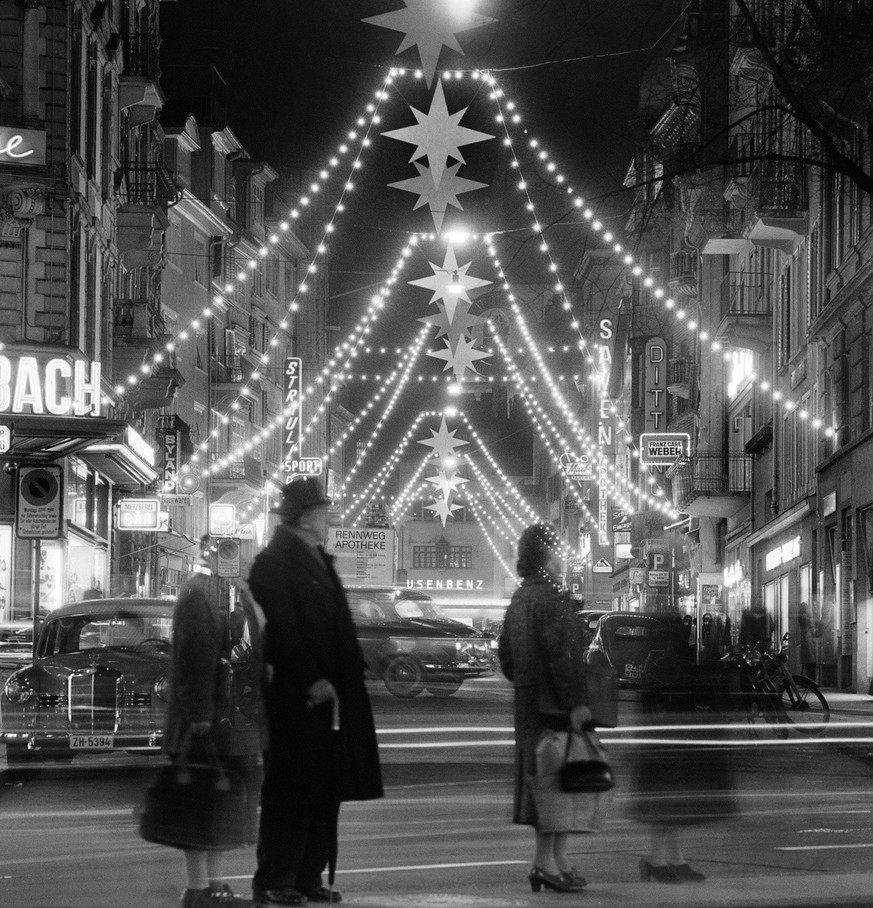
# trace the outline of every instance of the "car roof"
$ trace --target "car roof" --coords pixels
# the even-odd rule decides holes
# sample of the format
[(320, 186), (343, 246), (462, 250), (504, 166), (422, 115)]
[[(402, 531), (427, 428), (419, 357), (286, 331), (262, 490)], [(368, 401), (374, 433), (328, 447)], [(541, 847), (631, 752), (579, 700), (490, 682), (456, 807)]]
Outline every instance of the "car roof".
[(658, 614), (649, 613), (614, 611), (603, 614), (600, 619), (602, 623), (610, 624), (617, 623), (658, 624), (665, 624), (662, 616)]
[(175, 606), (175, 600), (171, 599), (149, 598), (116, 598), (114, 599), (105, 599), (83, 600), (63, 606), (50, 612), (46, 620), (86, 614), (96, 616), (116, 614), (120, 611), (171, 611)]

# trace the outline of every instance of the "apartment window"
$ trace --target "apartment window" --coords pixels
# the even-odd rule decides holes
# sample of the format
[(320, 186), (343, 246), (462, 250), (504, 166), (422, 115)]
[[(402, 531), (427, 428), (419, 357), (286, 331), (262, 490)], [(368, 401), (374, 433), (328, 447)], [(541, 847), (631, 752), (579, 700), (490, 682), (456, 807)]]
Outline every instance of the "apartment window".
[(208, 286), (208, 248), (205, 239), (198, 236), (194, 238), (193, 249), (193, 271), (194, 281), (204, 287)]
[(437, 544), (413, 546), (413, 568), (425, 569), (433, 568), (472, 569), (472, 546), (453, 546), (441, 539)]
[(98, 65), (96, 44), (90, 42), (88, 49), (88, 55), (86, 125), (86, 139), (87, 173), (90, 179), (95, 180), (97, 176), (98, 125), (100, 116), (100, 106), (98, 99), (100, 88), (100, 75)]
[(251, 225), (253, 226), (261, 223), (263, 219), (264, 203), (264, 191), (262, 186), (253, 183), (252, 188)]
[(279, 296), (279, 284), (280, 262), (277, 256), (272, 255), (266, 265), (266, 291), (274, 296)]
[(808, 252), (807, 283), (808, 313), (808, 322), (813, 321), (821, 313), (823, 300), (822, 289), (820, 250), (820, 226), (817, 222), (811, 231)]
[(180, 222), (171, 217), (169, 220), (169, 225), (165, 237), (166, 249), (168, 260), (172, 265), (181, 270), (182, 266), (182, 230)]

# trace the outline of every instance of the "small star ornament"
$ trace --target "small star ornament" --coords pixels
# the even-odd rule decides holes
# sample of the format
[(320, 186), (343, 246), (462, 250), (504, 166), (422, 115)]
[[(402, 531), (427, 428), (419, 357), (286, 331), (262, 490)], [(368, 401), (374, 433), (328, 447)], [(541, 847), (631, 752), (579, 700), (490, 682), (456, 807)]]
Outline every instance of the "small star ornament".
[(469, 262), (462, 266), (458, 265), (453, 246), (449, 243), (442, 266), (429, 262), (434, 275), (408, 282), (412, 285), (431, 290), (433, 294), (429, 302), (433, 303), (440, 299), (443, 303), (449, 323), (453, 321), (459, 300), (470, 302), (468, 291), (491, 285), (490, 281), (475, 278), (466, 274), (473, 262)]
[(445, 458), (453, 455), (455, 448), (468, 444), (465, 440), (459, 439), (455, 437), (456, 430), (448, 430), (445, 418), (443, 417), (438, 432), (431, 429), (432, 437), (429, 439), (420, 440), (418, 443), (434, 448), (434, 457)]
[(454, 511), (460, 509), (461, 505), (452, 504), (445, 498), (435, 499), (433, 504), (425, 505), (426, 509), (434, 511), (441, 521), (444, 528), (447, 521)]
[(468, 371), (478, 374), (473, 363), (492, 355), (476, 348), (476, 342), (462, 337), (454, 348), (446, 344), (445, 349), (434, 351), (428, 351), (429, 356), (447, 361), (442, 371), (452, 369), (456, 377), (461, 377)]
[(414, 162), (420, 176), (389, 184), (389, 187), (418, 194), (419, 198), (413, 208), (414, 211), (426, 205), (430, 208), (436, 230), (441, 230), (447, 207), (451, 205), (463, 211), (462, 206), (458, 200), (458, 195), (487, 187), (487, 184), (459, 177), (457, 174), (461, 164), (457, 163), (447, 168), (441, 180), (437, 186), (430, 170), (417, 162)]

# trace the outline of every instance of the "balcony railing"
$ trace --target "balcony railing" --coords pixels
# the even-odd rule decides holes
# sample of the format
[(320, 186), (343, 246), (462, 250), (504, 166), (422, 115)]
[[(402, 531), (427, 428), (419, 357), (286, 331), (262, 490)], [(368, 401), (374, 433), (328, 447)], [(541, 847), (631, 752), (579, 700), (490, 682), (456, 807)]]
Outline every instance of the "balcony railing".
[(687, 459), (670, 468), (669, 474), (672, 479), (674, 504), (678, 510), (682, 510), (698, 497), (703, 496), (715, 497), (747, 493), (751, 492), (752, 458), (746, 454), (716, 452), (712, 453), (696, 453)]
[(669, 282), (671, 289), (675, 292), (693, 295), (697, 292), (698, 270), (698, 254), (696, 250), (682, 250), (671, 253)]
[(722, 278), (720, 294), (722, 319), (729, 316), (772, 316), (772, 306), (771, 293), (772, 277), (766, 272), (729, 272)]
[(808, 210), (807, 168), (800, 162), (776, 160), (764, 160), (758, 165), (756, 178), (757, 194), (755, 207), (759, 211), (788, 211), (792, 212)]
[(679, 359), (670, 359), (668, 366), (668, 386), (680, 385), (685, 386), (690, 385), (693, 380), (695, 369), (695, 363), (688, 359), (681, 358)]
[(166, 335), (166, 327), (157, 305), (146, 299), (137, 300), (125, 299), (118, 299), (113, 303), (113, 336), (114, 340), (131, 341), (156, 338)]
[(242, 356), (238, 355), (220, 356), (213, 357), (212, 364), (212, 370), (211, 381), (218, 383), (240, 383), (244, 381), (244, 371), (245, 363)]
[(138, 31), (129, 33), (125, 38), (124, 44), (125, 60), (124, 75), (157, 81), (160, 75), (159, 64), (159, 52), (155, 34), (150, 31)]
[(126, 204), (147, 207), (165, 206), (167, 202), (176, 198), (177, 190), (170, 173), (162, 162), (122, 162), (120, 172), (124, 179), (126, 186)]

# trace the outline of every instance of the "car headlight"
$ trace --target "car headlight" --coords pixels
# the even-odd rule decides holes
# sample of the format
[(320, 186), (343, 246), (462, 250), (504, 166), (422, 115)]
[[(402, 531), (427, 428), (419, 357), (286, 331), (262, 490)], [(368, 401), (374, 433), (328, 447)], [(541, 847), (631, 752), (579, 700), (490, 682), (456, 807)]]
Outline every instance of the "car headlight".
[(169, 679), (165, 676), (163, 676), (154, 683), (153, 688), (155, 696), (160, 700), (165, 701), (168, 699), (169, 689)]
[(6, 681), (4, 688), (4, 695), (11, 703), (19, 705), (25, 703), (33, 697), (34, 693), (33, 689), (26, 678), (17, 678), (13, 676)]

